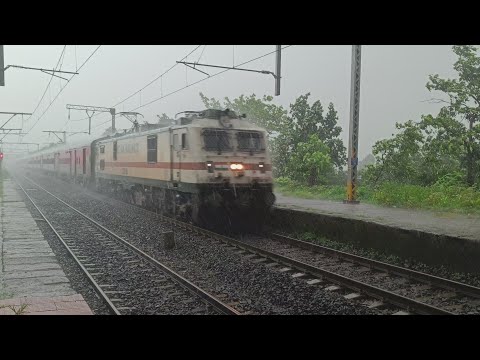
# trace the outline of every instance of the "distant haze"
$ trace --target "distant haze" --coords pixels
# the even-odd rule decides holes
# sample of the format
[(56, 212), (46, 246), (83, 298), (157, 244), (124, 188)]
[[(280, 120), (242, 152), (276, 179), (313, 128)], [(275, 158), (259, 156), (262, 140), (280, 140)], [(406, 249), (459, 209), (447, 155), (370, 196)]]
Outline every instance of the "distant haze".
[[(425, 87), (429, 74), (437, 73), (445, 77), (455, 77), (453, 66), (455, 58), (450, 46), (362, 46), (362, 59), (359, 154), (361, 158), (368, 154), (376, 140), (391, 136), (395, 131), (395, 122), (419, 119), (422, 114), (437, 112), (440, 106), (425, 101), (439, 94), (430, 94)], [(111, 107), (144, 86), (194, 49), (196, 45), (116, 46), (104, 45), (99, 49), (66, 87), (35, 127), (22, 141), (27, 142), (54, 142), (54, 136), (45, 134), (41, 130), (88, 131), (88, 120), (74, 121), (86, 117), (84, 111), (71, 111), (71, 119), (68, 123), (67, 103)], [(332, 101), (339, 113), (339, 123), (343, 129), (342, 139), (347, 147), (350, 95), (351, 46), (296, 45), (283, 50), (281, 96), (275, 97), (274, 102), (287, 108), (298, 96), (310, 92), (312, 102), (319, 99), (325, 107)], [(232, 99), (242, 94), (274, 95), (274, 80), (271, 75), (234, 71), (228, 71), (137, 110), (150, 122), (157, 122), (157, 114), (167, 113), (170, 117), (181, 111), (203, 109), (198, 93), (203, 92), (206, 96), (221, 99), (226, 96)], [(9, 68), (5, 74), (6, 86), (0, 88), (0, 111), (32, 112), (39, 101), (50, 79), (49, 75), (36, 71)], [(117, 107), (117, 112), (131, 110), (154, 99), (183, 87), (207, 76), (179, 64), (163, 78)], [(275, 50), (275, 45), (231, 46), (201, 46), (186, 61), (197, 62), (203, 50), (200, 62), (228, 66), (236, 65)], [(64, 46), (15, 46), (5, 45), (5, 67), (10, 64), (53, 69), (56, 64)], [(61, 69), (74, 72), (98, 46), (76, 46), (68, 44)], [(27, 131), (45, 110), (66, 82), (55, 77), (42, 102), (33, 116), (24, 126)], [(273, 54), (243, 66), (252, 69), (275, 71), (275, 55)], [(95, 134), (101, 134), (111, 123), (97, 126), (111, 117), (107, 112), (91, 119)], [(131, 124), (124, 118), (118, 118), (116, 128), (130, 128)], [(21, 117), (17, 117), (4, 127), (15, 128), (21, 126)], [(212, 76), (221, 69), (200, 68)], [(7, 136), (3, 141), (16, 141), (18, 136)], [(1, 124), (8, 119), (8, 115), (0, 115)]]

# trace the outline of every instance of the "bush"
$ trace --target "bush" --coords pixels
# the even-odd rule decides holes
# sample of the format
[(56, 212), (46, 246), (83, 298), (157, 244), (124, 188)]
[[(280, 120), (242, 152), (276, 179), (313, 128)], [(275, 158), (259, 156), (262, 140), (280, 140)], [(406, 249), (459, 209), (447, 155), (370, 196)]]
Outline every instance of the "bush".
[(440, 188), (457, 187), (465, 187), (465, 176), (460, 172), (453, 172), (455, 173), (450, 173), (445, 175), (441, 177), (435, 182), (433, 186), (436, 187)]

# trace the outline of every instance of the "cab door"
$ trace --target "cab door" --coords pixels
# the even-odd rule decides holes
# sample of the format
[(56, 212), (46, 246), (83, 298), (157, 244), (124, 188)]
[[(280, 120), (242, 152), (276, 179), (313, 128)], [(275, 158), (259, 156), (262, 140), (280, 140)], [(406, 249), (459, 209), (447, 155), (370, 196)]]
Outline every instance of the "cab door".
[(173, 154), (172, 158), (173, 181), (182, 182), (182, 171), (184, 172), (187, 168), (185, 162), (186, 152), (188, 149), (188, 132), (187, 128), (182, 128), (173, 130), (172, 146), (172, 150)]

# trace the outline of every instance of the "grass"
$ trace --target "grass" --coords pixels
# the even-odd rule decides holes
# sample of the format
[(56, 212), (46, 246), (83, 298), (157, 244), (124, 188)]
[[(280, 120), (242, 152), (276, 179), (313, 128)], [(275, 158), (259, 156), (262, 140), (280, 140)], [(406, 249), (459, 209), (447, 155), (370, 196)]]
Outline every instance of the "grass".
[[(436, 185), (428, 187), (413, 185), (389, 183), (383, 183), (375, 189), (365, 186), (360, 186), (357, 193), (359, 201), (384, 206), (454, 212), (480, 215), (480, 192), (471, 187), (455, 185), (451, 186)], [(275, 184), (275, 190), (284, 195), (308, 199), (319, 199), (339, 201), (346, 199), (346, 187), (338, 185), (321, 186), (321, 185), (309, 187), (285, 178), (278, 178)]]

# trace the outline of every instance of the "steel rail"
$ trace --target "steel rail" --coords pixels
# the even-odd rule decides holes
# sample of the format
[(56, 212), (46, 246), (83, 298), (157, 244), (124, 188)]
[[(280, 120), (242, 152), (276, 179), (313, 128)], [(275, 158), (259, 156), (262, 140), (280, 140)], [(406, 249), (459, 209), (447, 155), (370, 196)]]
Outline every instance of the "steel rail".
[(186, 289), (201, 298), (219, 312), (226, 315), (240, 315), (240, 312), (231, 307), (205, 291), (149, 255), (111, 231), (88, 216), (75, 208), (47, 190), (28, 177), (24, 176), (27, 180), (72, 210), (93, 224), (98, 228), (135, 252), (163, 272), (173, 280)]
[(16, 178), (14, 178), (17, 184), (44, 220), (49, 226), (67, 250), (68, 252), (78, 265), (86, 276), (89, 281), (93, 286), (95, 290), (107, 305), (110, 310), (116, 315), (122, 315), (109, 298), (104, 292), (88, 271), (81, 263), (77, 257), (66, 243), (62, 237), (57, 231), (50, 221), (47, 218), (27, 192)]

